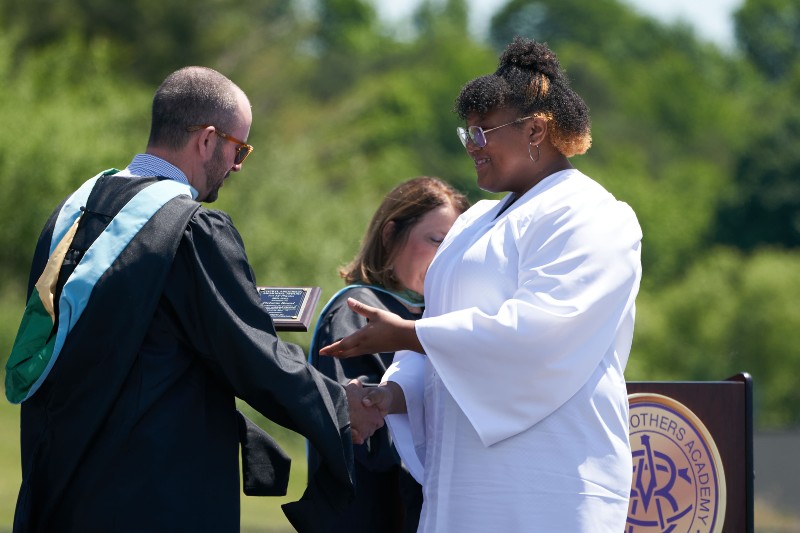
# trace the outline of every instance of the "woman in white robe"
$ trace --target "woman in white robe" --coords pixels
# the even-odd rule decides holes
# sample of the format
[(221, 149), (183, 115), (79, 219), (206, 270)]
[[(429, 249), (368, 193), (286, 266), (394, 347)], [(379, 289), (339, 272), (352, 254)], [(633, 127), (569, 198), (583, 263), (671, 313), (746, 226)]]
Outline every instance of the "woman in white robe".
[(391, 414), (386, 418), (404, 462), (423, 485), (424, 502), (419, 532), (533, 531), (574, 533), (621, 533), (625, 528), (632, 471), (627, 422), (627, 395), (623, 373), (631, 347), (636, 297), (641, 276), (641, 230), (632, 209), (572, 166), (567, 157), (586, 151), (591, 143), (588, 110), (582, 100), (571, 90), (554, 54), (545, 45), (518, 38), (505, 50), (496, 73), (469, 81), (456, 101), (456, 110), (468, 124), (458, 132), (476, 167), (479, 185), (486, 191), (510, 193), (501, 201), (481, 201), (459, 218), (440, 247), (425, 279), (426, 312), (417, 322), (405, 321), (354, 301), (350, 307), (369, 319), (368, 326), (320, 351), (340, 358), (369, 351), (408, 350), (397, 354), (381, 385), (366, 400)]

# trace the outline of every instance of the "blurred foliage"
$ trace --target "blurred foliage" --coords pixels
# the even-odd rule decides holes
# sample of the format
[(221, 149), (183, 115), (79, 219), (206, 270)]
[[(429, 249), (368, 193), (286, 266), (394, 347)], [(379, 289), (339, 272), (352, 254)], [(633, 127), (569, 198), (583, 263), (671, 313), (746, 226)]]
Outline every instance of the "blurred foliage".
[(796, 344), (800, 327), (800, 306), (795, 302), (800, 290), (800, 254), (763, 248), (755, 254), (745, 255), (735, 249), (716, 247), (694, 263), (683, 278), (656, 294), (645, 295), (640, 302), (634, 353), (648, 355), (635, 360), (633, 374), (639, 378), (690, 381), (726, 377), (744, 369), (754, 377), (755, 408), (760, 427), (781, 427), (797, 424), (797, 407), (800, 403), (800, 390), (797, 386), (795, 369), (800, 368), (800, 347)]
[(115, 69), (114, 75), (120, 75), (120, 67), (126, 76), (139, 79), (151, 86), (157, 86), (169, 72), (188, 64), (210, 64), (240, 53), (241, 33), (243, 26), (262, 35), (270, 32), (272, 40), (287, 33), (295, 24), (293, 4), (282, 0), (169, 0), (129, 0), (122, 2), (103, 0), (29, 0), (22, 2), (3, 0), (0, 4), (0, 19), (5, 31), (15, 29), (19, 36), (11, 50), (19, 64), (26, 62), (41, 49), (62, 43), (66, 36), (77, 35), (91, 43), (107, 43)]
[[(229, 212), (241, 232), (260, 285), (321, 285), (323, 304), (341, 285), (335, 270), (352, 257), (374, 208), (392, 186), (415, 175), (436, 175), (453, 183), (474, 201), (488, 196), (475, 187), (474, 171), (454, 133), (459, 121), (450, 109), (462, 84), (494, 70), (500, 50), (517, 34), (549, 42), (592, 112), (593, 148), (573, 162), (636, 210), (644, 231), (644, 274), (628, 378), (634, 380), (718, 380), (744, 370), (754, 375), (757, 425), (765, 429), (800, 424), (800, 305), (800, 188), (795, 177), (800, 173), (800, 113), (796, 105), (800, 91), (800, 8), (794, 0), (746, 0), (735, 16), (738, 47), (727, 52), (699, 39), (686, 24), (664, 25), (633, 11), (619, 0), (511, 0), (493, 16), (486, 40), (469, 34), (467, 0), (422, 0), (411, 18), (386, 24), (370, 0), (197, 0), (190, 2), (83, 0), (0, 2), (0, 163), (0, 208), (6, 216), (0, 232), (4, 260), (0, 262), (0, 353), (7, 355), (22, 311), (29, 262), (40, 227), (53, 207), (82, 181), (109, 167), (123, 168), (146, 144), (152, 93), (165, 75), (184, 64), (206, 64), (233, 78), (250, 95), (255, 119), (249, 142), (256, 147), (242, 173), (232, 176), (215, 207)], [(311, 334), (293, 333), (285, 338), (307, 346)]]
[(735, 15), (735, 32), (740, 47), (752, 64), (771, 80), (779, 80), (796, 67), (800, 53), (800, 4), (795, 0), (748, 0)]
[[(800, 141), (800, 8), (794, 0), (746, 0), (735, 14), (737, 47), (726, 51), (699, 39), (686, 24), (665, 25), (636, 12), (618, 0), (511, 0), (493, 16), (486, 40), (469, 34), (467, 0), (422, 0), (411, 18), (387, 24), (379, 15), (377, 0), (179, 0), (174, 2), (90, 0), (0, 0), (0, 153), (0, 209), (7, 215), (0, 229), (0, 362), (6, 358), (21, 316), (30, 260), (39, 229), (52, 208), (81, 182), (106, 168), (125, 168), (133, 154), (145, 150), (152, 94), (165, 75), (185, 64), (204, 64), (222, 71), (249, 94), (255, 119), (249, 142), (256, 146), (243, 171), (228, 181), (215, 207), (229, 212), (241, 233), (260, 285), (319, 285), (323, 291), (319, 308), (342, 286), (336, 269), (352, 257), (374, 208), (392, 186), (415, 175), (435, 175), (450, 181), (475, 201), (489, 196), (476, 189), (473, 166), (456, 137), (452, 104), (464, 82), (495, 69), (499, 53), (513, 36), (522, 35), (548, 42), (592, 111), (593, 148), (573, 162), (636, 210), (644, 231), (643, 279), (633, 348), (626, 375), (631, 380), (719, 380), (744, 370), (754, 376), (756, 425), (761, 429), (800, 425), (800, 257), (800, 158), (795, 147)], [(302, 458), (302, 439), (272, 426), (280, 441)], [(311, 334), (293, 333), (284, 337), (307, 347)]]
[(732, 175), (735, 185), (725, 192), (718, 214), (717, 238), (721, 241), (749, 251), (762, 246), (780, 246), (792, 249), (800, 248), (800, 152), (788, 148), (800, 145), (800, 110), (795, 103), (800, 93), (800, 68), (796, 77), (787, 79), (779, 87), (770, 87), (770, 97), (759, 103), (757, 115), (748, 126), (749, 142), (740, 150)]
[(67, 35), (62, 42), (45, 45), (29, 60), (14, 65), (11, 58), (10, 34), (5, 34), (0, 39), (0, 113), (6, 125), (0, 131), (0, 186), (4, 194), (0, 195), (0, 210), (8, 215), (0, 230), (4, 259), (0, 264), (0, 279), (4, 287), (16, 287), (24, 293), (30, 259), (41, 226), (56, 204), (81, 183), (102, 170), (126, 165), (131, 150), (144, 150), (149, 124), (148, 106), (153, 90), (114, 72), (108, 48), (104, 43), (89, 44), (75, 35)]

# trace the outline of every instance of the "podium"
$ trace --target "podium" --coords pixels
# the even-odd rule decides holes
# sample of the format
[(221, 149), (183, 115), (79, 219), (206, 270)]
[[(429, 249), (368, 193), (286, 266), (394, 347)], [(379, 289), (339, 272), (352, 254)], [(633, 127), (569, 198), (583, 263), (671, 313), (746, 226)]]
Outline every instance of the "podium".
[(629, 432), (633, 458), (633, 478), (630, 503), (625, 533), (707, 532), (712, 533), (754, 533), (754, 487), (752, 397), (752, 377), (745, 373), (740, 373), (723, 381), (703, 382), (628, 382), (629, 406)]

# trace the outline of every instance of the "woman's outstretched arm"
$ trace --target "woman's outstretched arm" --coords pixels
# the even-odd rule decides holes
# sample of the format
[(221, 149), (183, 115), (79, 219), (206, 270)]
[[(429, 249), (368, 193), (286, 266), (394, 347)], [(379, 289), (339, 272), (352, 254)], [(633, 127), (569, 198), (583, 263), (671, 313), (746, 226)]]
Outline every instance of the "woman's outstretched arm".
[(388, 311), (378, 309), (349, 298), (347, 304), (353, 311), (367, 318), (368, 324), (357, 331), (319, 350), (319, 354), (342, 358), (346, 358), (367, 353), (392, 352), (405, 349), (425, 353), (416, 333), (413, 320), (405, 320)]

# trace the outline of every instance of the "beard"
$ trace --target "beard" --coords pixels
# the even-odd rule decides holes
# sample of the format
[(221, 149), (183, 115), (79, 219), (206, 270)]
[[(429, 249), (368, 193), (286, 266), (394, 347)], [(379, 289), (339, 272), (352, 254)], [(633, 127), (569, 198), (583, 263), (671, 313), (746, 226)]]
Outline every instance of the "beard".
[(225, 164), (222, 147), (222, 143), (218, 143), (212, 156), (211, 160), (205, 163), (204, 168), (206, 180), (206, 190), (208, 191), (203, 201), (209, 203), (213, 202), (218, 198), (219, 190), (230, 173), (230, 167)]

